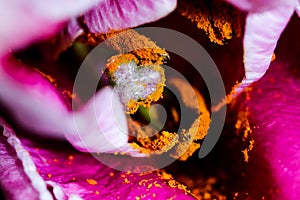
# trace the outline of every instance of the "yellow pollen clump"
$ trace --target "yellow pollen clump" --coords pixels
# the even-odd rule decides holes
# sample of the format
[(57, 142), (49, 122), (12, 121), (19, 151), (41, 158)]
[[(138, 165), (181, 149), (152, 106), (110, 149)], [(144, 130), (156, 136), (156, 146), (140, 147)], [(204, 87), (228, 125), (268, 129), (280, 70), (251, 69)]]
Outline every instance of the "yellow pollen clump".
[(235, 99), (234, 97), (236, 93), (236, 89), (240, 86), (240, 83), (238, 82), (236, 82), (234, 86), (232, 88), (229, 94), (227, 94), (225, 98), (223, 98), (221, 102), (212, 108), (212, 112), (217, 112), (221, 109), (226, 105), (232, 103)]
[(216, 43), (220, 45), (225, 45), (226, 41), (231, 39), (235, 37), (239, 37), (241, 35), (241, 31), (240, 12), (235, 8), (231, 5), (224, 1), (220, 0), (212, 0), (208, 1), (200, 0), (194, 1), (196, 0), (188, 0), (184, 1), (180, 1), (178, 12), (183, 16), (189, 19), (189, 20), (197, 25), (197, 28), (202, 29), (208, 36), (211, 42)]
[(93, 179), (86, 179), (86, 182), (91, 185), (96, 185), (97, 183), (97, 181)]
[[(200, 148), (200, 144), (199, 140), (202, 140), (206, 135), (208, 131), (210, 123), (210, 114), (206, 107), (206, 104), (204, 99), (199, 92), (179, 79), (170, 79), (168, 82), (170, 83), (178, 89), (180, 93), (185, 106), (193, 110), (198, 116), (191, 125), (189, 129), (183, 129), (176, 133), (165, 131), (155, 133), (153, 129), (148, 126), (144, 127), (132, 120), (128, 119), (128, 127), (131, 134), (130, 134), (133, 138), (129, 140), (132, 147), (147, 155), (160, 154), (167, 152), (172, 157), (179, 160), (183, 161), (189, 158), (196, 150)], [(176, 109), (170, 112), (177, 113)], [(176, 117), (175, 113), (175, 121), (177, 121)]]
[(156, 90), (145, 98), (138, 99), (132, 99), (126, 102), (126, 114), (134, 114), (137, 110), (139, 106), (143, 106), (149, 108), (151, 103), (156, 101), (162, 97), (163, 89), (165, 85), (165, 78), (164, 69), (160, 66), (168, 57), (168, 53), (163, 49), (159, 47), (152, 41), (148, 38), (140, 34), (133, 30), (127, 30), (114, 35), (110, 35), (105, 41), (106, 45), (119, 53), (119, 54), (111, 57), (106, 64), (106, 68), (105, 73), (110, 80), (114, 83), (114, 72), (118, 69), (120, 65), (125, 64), (132, 62), (136, 63), (137, 66), (146, 68), (148, 67), (155, 71), (159, 73), (161, 78), (157, 84)]
[(169, 186), (169, 187), (181, 189), (182, 190), (186, 193), (191, 193), (190, 190), (188, 190), (186, 185), (180, 183), (175, 180), (174, 179), (172, 175), (165, 172), (166, 171), (161, 170), (157, 172), (159, 173), (158, 174), (161, 179), (166, 181)]
[(275, 61), (276, 59), (276, 54), (274, 52), (272, 55), (271, 62)]
[(205, 101), (201, 94), (194, 88), (190, 86), (182, 80), (178, 79), (172, 79), (168, 81), (179, 90), (183, 101), (186, 106), (196, 111), (198, 116), (194, 121), (189, 129), (185, 130), (185, 129), (181, 130), (178, 142), (173, 151), (171, 155), (172, 157), (177, 158), (182, 161), (187, 160), (196, 150), (200, 148), (200, 143), (196, 142), (203, 139), (206, 135), (208, 131), (210, 124), (210, 114), (206, 107)]
[(129, 179), (127, 178), (126, 177), (123, 181), (123, 183), (128, 184), (130, 183)]
[(113, 72), (117, 70), (119, 66), (119, 65), (124, 64), (128, 64), (128, 63), (133, 61), (137, 63), (138, 61), (138, 59), (132, 54), (119, 54), (121, 55), (112, 56), (108, 61), (107, 65), (106, 65), (109, 75), (112, 76)]
[(246, 148), (241, 151), (243, 155), (244, 159), (245, 162), (249, 162), (249, 152), (254, 148), (254, 144), (255, 142), (253, 138), (251, 137), (250, 137), (252, 133), (252, 129), (249, 120), (249, 109), (250, 108), (246, 107), (245, 111), (239, 111), (237, 118), (238, 116), (238, 118), (235, 125), (237, 135), (238, 134), (242, 134), (242, 141), (247, 144)]
[(68, 156), (69, 161), (70, 160), (74, 160), (74, 156), (73, 155), (69, 155), (71, 156)]

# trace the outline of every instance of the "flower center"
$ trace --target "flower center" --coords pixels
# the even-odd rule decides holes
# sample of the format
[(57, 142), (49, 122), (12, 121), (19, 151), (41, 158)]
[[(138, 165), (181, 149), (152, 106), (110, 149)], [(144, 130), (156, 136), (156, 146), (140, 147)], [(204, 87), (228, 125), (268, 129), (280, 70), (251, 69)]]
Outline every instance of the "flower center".
[(152, 94), (157, 89), (157, 85), (161, 79), (161, 74), (150, 67), (141, 67), (137, 65), (133, 60), (132, 62), (126, 63), (121, 64), (118, 68), (114, 73), (114, 77), (116, 85), (115, 88), (120, 96), (121, 102), (125, 104), (131, 100), (137, 101), (140, 99), (144, 99), (148, 96)]

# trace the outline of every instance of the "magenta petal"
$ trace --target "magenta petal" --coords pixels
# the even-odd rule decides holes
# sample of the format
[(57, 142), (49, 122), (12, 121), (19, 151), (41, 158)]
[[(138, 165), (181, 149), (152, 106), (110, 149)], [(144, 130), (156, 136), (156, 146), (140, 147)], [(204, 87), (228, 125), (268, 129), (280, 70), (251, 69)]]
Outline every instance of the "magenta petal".
[[(21, 199), (21, 196), (17, 193), (11, 192), (15, 190), (25, 190), (24, 196), (25, 199), (35, 199), (48, 200), (52, 199), (52, 196), (48, 190), (45, 182), (42, 178), (38, 173), (36, 167), (31, 158), (30, 155), (23, 146), (20, 140), (16, 136), (13, 130), (0, 118), (0, 123), (1, 127), (3, 126), (3, 136), (1, 133), (1, 139), (4, 135), (7, 141), (3, 138), (4, 145), (8, 143), (7, 148), (2, 149), (1, 154), (6, 159), (4, 162), (4, 166), (8, 167), (9, 164), (11, 165), (9, 169), (2, 168), (0, 172), (3, 172), (8, 174), (7, 180), (2, 182), (6, 187), (10, 186), (11, 190), (3, 190), (11, 196), (10, 199)], [(13, 163), (8, 163), (9, 159)], [(23, 187), (25, 182), (27, 186)], [(36, 197), (36, 193), (38, 193), (38, 197)], [(34, 191), (31, 191), (31, 187)], [(22, 194), (24, 191), (20, 191)], [(15, 162), (18, 166), (16, 167)]]
[[(249, 190), (254, 194), (256, 190), (253, 185), (258, 185), (269, 189), (270, 185), (260, 185), (259, 183), (261, 179), (268, 182), (274, 184), (272, 195), (274, 199), (286, 199), (290, 200), (297, 199), (300, 195), (300, 135), (299, 131), (300, 127), (300, 111), (299, 100), (300, 96), (299, 89), (299, 81), (292, 78), (285, 68), (290, 66), (279, 64), (274, 64), (267, 75), (263, 78), (253, 87), (253, 91), (250, 94), (250, 101), (243, 104), (242, 109), (248, 107), (251, 118), (251, 122), (256, 126), (252, 133), (254, 140), (254, 149), (249, 154), (249, 164), (245, 163), (248, 172), (246, 173), (250, 181), (246, 184), (252, 186), (245, 190)], [(269, 168), (268, 173), (272, 175), (272, 180), (267, 180), (265, 169)], [(240, 99), (242, 102), (246, 99)]]
[(15, 200), (20, 198), (17, 197), (22, 195), (22, 199), (26, 200), (35, 199), (39, 197), (37, 192), (30, 183), (30, 181), (24, 172), (20, 160), (16, 159), (16, 154), (13, 148), (7, 143), (6, 139), (2, 134), (2, 129), (1, 127), (0, 144), (0, 176), (1, 188), (5, 188), (2, 191), (3, 195), (9, 199)]
[[(65, 143), (55, 143), (55, 141), (44, 143), (34, 142), (22, 137), (21, 141), (23, 146), (29, 153), (36, 166), (39, 175), (43, 178), (49, 189), (57, 199), (62, 199), (66, 197), (89, 199), (136, 199), (136, 197), (143, 197), (149, 199), (167, 199), (171, 198), (176, 199), (194, 199), (182, 190), (169, 187), (164, 180), (159, 177), (156, 172), (140, 174), (121, 172), (105, 166), (91, 155), (78, 152)], [(36, 192), (31, 187), (30, 181), (25, 176), (17, 182), (9, 177), (10, 184), (7, 184), (7, 180), (1, 179), (0, 181), (3, 186), (4, 194), (6, 198), (17, 197), (14, 199), (36, 199)], [(1, 155), (2, 157), (8, 154), (13, 154), (12, 150), (1, 149)], [(8, 169), (2, 164), (0, 167), (0, 173), (2, 174), (6, 171), (13, 171), (13, 169)], [(15, 173), (23, 174), (24, 167), (18, 166)], [(19, 196), (18, 190), (26, 188), (27, 193), (24, 191), (24, 196)], [(19, 162), (18, 159), (10, 157), (9, 163)], [(4, 139), (1, 139), (5, 146), (9, 146)]]
[(90, 31), (94, 33), (105, 33), (113, 30), (117, 30), (134, 27), (143, 24), (157, 20), (165, 16), (175, 9), (176, 5), (176, 0), (163, 0), (159, 1), (151, 0), (107, 0), (100, 3), (94, 8), (86, 14), (84, 16), (84, 20)]
[(50, 81), (33, 69), (17, 60), (10, 54), (0, 59), (0, 93), (1, 103), (6, 109), (22, 127), (27, 128), (28, 130), (53, 137), (64, 138), (64, 132), (68, 130), (70, 118), (71, 117), (67, 107), (64, 101), (53, 85), (49, 82)]
[[(300, 46), (294, 39), (300, 30), (298, 21), (292, 21), (295, 22), (292, 26), (288, 27), (288, 31), (284, 33), (282, 39), (279, 43), (277, 52), (278, 56), (264, 77), (254, 84), (252, 90), (247, 94), (248, 98), (242, 98), (238, 99), (240, 105), (236, 109), (249, 111), (249, 119), (254, 128), (249, 136), (254, 138), (254, 146), (253, 150), (249, 152), (249, 163), (243, 162), (243, 179), (248, 179), (244, 183), (244, 190), (250, 198), (257, 199), (263, 196), (267, 199), (285, 199), (289, 200), (298, 199), (300, 195), (300, 131), (300, 106), (299, 102), (300, 96), (300, 92), (299, 69), (300, 63), (298, 58)], [(267, 193), (258, 193), (264, 189)]]
[(43, 136), (54, 137), (62, 139), (65, 137), (70, 141), (72, 145), (82, 151), (89, 152), (107, 152), (114, 153), (118, 151), (137, 153), (128, 144), (128, 133), (126, 119), (122, 105), (117, 94), (115, 94), (111, 88), (107, 87), (98, 92), (86, 104), (81, 106), (79, 110), (71, 112), (55, 87), (51, 84), (49, 80), (36, 71), (18, 61), (12, 55), (8, 55), (0, 59), (0, 96), (2, 104), (14, 119), (16, 123), (26, 129)]

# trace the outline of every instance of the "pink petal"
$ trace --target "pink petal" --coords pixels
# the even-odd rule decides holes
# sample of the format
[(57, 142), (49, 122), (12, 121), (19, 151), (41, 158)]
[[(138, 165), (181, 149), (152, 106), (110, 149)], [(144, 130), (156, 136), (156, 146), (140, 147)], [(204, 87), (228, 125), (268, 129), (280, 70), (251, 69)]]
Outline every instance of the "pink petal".
[[(194, 198), (177, 187), (172, 188), (163, 180), (158, 176), (157, 172), (141, 173), (131, 173), (123, 172), (107, 167), (90, 154), (81, 153), (75, 150), (65, 143), (34, 142), (26, 138), (20, 138), (21, 142), (19, 147), (25, 148), (28, 151), (22, 151), (29, 155), (37, 168), (38, 174), (35, 169), (35, 173), (44, 178), (38, 182), (42, 184), (46, 183), (53, 192), (56, 199), (135, 199), (138, 197), (143, 197), (147, 199), (183, 199), (190, 200)], [(33, 179), (27, 176), (24, 172), (25, 168), (28, 168), (28, 163), (20, 164), (21, 158), (14, 152), (19, 150), (14, 148), (6, 142), (5, 136), (0, 135), (0, 158), (6, 159), (0, 163), (0, 174), (2, 178), (0, 182), (4, 196), (8, 199), (19, 200), (25, 200), (38, 199), (38, 195), (43, 195), (50, 192), (38, 190), (33, 189)], [(148, 167), (144, 165), (141, 167)]]
[[(0, 176), (2, 193), (6, 198), (16, 200), (20, 195), (25, 200), (38, 199), (38, 195), (37, 192), (31, 184), (30, 180), (25, 173), (24, 170), (20, 170), (21, 162), (20, 160), (16, 159), (16, 153), (7, 141), (7, 138), (2, 135), (3, 130), (0, 124), (0, 130), (1, 134), (0, 137), (0, 160), (1, 158), (0, 167)], [(11, 188), (9, 190), (5, 188)]]
[(251, 0), (226, 0), (229, 2), (243, 10), (251, 10), (252, 8), (253, 1), (252, 3)]
[(128, 131), (127, 122), (123, 107), (118, 95), (111, 87), (105, 87), (98, 92), (79, 110), (73, 113), (74, 121), (73, 127), (64, 135), (74, 147), (83, 152), (110, 153), (122, 152), (135, 157), (144, 157), (145, 155), (132, 148), (128, 143)]
[(113, 0), (108, 0), (100, 3), (93, 9), (84, 15), (84, 20), (90, 31), (94, 33), (105, 33), (113, 30), (117, 30), (134, 27), (143, 24), (157, 20), (165, 16), (175, 9), (176, 5), (176, 0), (163, 0), (159, 1), (151, 0), (126, 0), (128, 1), (120, 0), (119, 1)]
[(11, 54), (0, 59), (0, 97), (1, 101), (5, 107), (19, 124), (32, 131), (45, 135), (62, 138), (64, 133), (67, 129), (69, 121), (70, 115), (65, 103), (53, 85), (43, 76), (29, 67), (16, 60)]
[(298, 0), (297, 0), (296, 7), (296, 11), (299, 17), (300, 17), (300, 1)]
[[(282, 199), (291, 200), (298, 199), (300, 192), (300, 142), (299, 138), (300, 118), (299, 114), (300, 112), (299, 100), (300, 96), (299, 89), (299, 80), (293, 77), (287, 64), (284, 65), (276, 63), (264, 77), (254, 85), (252, 91), (248, 94), (250, 101), (242, 98), (238, 101), (243, 104), (237, 109), (242, 110), (248, 109), (250, 122), (255, 127), (250, 134), (250, 137), (254, 138), (254, 149), (248, 153), (249, 159), (248, 163), (242, 161), (241, 168), (245, 173), (242, 179), (245, 184), (243, 191), (248, 192), (248, 195), (254, 199), (258, 199), (259, 196), (264, 196), (268, 199)], [(245, 146), (248, 143), (244, 142)]]
[(244, 38), (244, 56), (245, 74), (245, 78), (242, 82), (241, 86), (237, 90), (238, 92), (242, 90), (249, 85), (254, 82), (261, 78), (265, 73), (270, 65), (271, 59), (279, 38), (282, 32), (288, 23), (290, 18), (294, 11), (293, 4), (289, 3), (283, 4), (279, 6), (268, 10), (253, 12), (249, 12), (247, 16), (246, 23), (245, 33)]
[(277, 7), (280, 7), (284, 5), (288, 5), (288, 4), (293, 7), (295, 7), (296, 3), (297, 0), (226, 0), (229, 2), (243, 10), (245, 10), (251, 12), (259, 12), (269, 10), (271, 10)]
[(89, 152), (106, 152), (113, 153), (119, 151), (126, 152), (133, 156), (142, 156), (128, 145), (128, 139), (127, 124), (124, 112), (118, 96), (109, 88), (105, 88), (96, 94), (90, 101), (74, 114), (74, 122), (72, 112), (68, 109), (64, 101), (55, 87), (47, 79), (37, 72), (19, 62), (13, 56), (9, 55), (1, 59), (0, 72), (0, 98), (2, 103), (19, 125), (28, 130), (44, 136), (60, 138), (67, 137), (70, 142), (77, 148), (82, 151)]
[(73, 146), (74, 146), (81, 151), (90, 152), (113, 152), (119, 149), (124, 146), (128, 146), (128, 138), (127, 123), (119, 97), (114, 93), (112, 89), (107, 87), (103, 89), (90, 99), (88, 103), (84, 107), (74, 114), (74, 131), (70, 131), (71, 134), (67, 134), (66, 136)]
[(82, 12), (101, 0), (65, 0), (61, 1), (57, 0), (47, 1), (32, 0), (26, 1), (22, 1), (14, 0), (10, 1), (0, 0), (0, 9), (1, 17), (0, 22), (1, 26), (0, 31), (0, 41), (1, 45), (0, 50), (0, 54), (1, 54), (11, 48), (21, 48), (30, 43), (45, 38), (54, 33), (60, 28), (63, 22), (74, 16), (78, 16)]
[[(279, 199), (292, 200), (297, 199), (300, 195), (300, 141), (299, 137), (300, 119), (300, 106), (299, 102), (300, 94), (299, 68), (300, 64), (298, 57), (300, 53), (300, 43), (294, 41), (299, 34), (300, 28), (299, 19), (295, 16), (282, 35), (282, 39), (278, 41), (277, 55), (277, 59), (271, 64), (270, 68), (264, 77), (252, 85), (252, 90), (247, 92), (247, 95), (242, 95), (237, 99), (237, 103), (233, 105), (236, 112), (244, 112), (249, 113), (248, 119), (252, 131), (245, 140), (244, 129), (241, 129), (239, 139), (236, 143), (238, 148), (233, 148), (233, 153), (239, 154), (240, 161), (227, 161), (231, 167), (233, 162), (236, 168), (232, 170), (232, 176), (238, 175), (240, 177), (233, 186), (233, 192), (238, 192), (238, 199), (270, 199)], [(254, 148), (248, 152), (250, 162), (246, 163), (240, 150), (243, 150), (249, 146), (249, 140), (254, 139)], [(228, 135), (231, 139), (227, 141), (226, 146), (231, 146), (230, 141), (236, 141), (236, 138), (229, 127)], [(223, 149), (223, 157), (231, 154)], [(235, 126), (237, 120), (233, 120), (232, 126)], [(230, 119), (235, 119), (231, 115)], [(243, 122), (243, 117), (239, 119)]]

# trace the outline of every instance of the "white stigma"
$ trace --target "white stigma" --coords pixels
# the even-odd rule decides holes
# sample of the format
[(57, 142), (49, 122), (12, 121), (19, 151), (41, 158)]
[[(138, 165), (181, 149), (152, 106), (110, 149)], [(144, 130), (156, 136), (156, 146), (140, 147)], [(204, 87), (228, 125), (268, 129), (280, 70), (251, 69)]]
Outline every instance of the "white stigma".
[(115, 88), (118, 92), (122, 103), (126, 105), (130, 100), (138, 101), (140, 99), (144, 99), (148, 96), (152, 94), (156, 89), (161, 77), (160, 73), (156, 71), (150, 67), (144, 67), (139, 66), (134, 62), (121, 64), (118, 68), (114, 73), (114, 80), (116, 84)]

